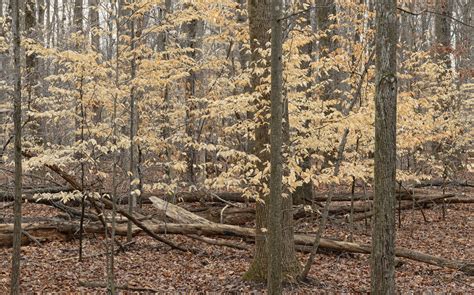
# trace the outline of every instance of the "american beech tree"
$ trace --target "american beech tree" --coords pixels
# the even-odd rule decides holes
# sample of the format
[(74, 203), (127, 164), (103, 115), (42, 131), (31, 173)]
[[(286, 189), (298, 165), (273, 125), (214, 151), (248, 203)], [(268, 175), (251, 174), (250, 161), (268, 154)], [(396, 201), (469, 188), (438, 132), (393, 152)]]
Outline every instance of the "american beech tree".
[(374, 159), (374, 218), (372, 232), (371, 273), (371, 293), (376, 294), (395, 294), (395, 210), (396, 198), (395, 194), (396, 176), (396, 154), (397, 90), (397, 53), (398, 27), (397, 4), (396, 0), (377, 1), (376, 10), (376, 35), (375, 44), (376, 48), (375, 77), (375, 136)]
[[(142, 193), (162, 193), (174, 200), (179, 191), (235, 191), (257, 200), (255, 255), (245, 278), (266, 281), (268, 256), (266, 240), (270, 224), (266, 221), (270, 189), (271, 0), (150, 0), (121, 1), (120, 20), (116, 18), (117, 1), (39, 0), (40, 8), (27, 0), (29, 11), (24, 10), (25, 32), (21, 59), (8, 51), (20, 54), (15, 32), (15, 1), (0, 1), (0, 164), (12, 168), (15, 164), (15, 145), (9, 143), (17, 123), (11, 94), (20, 95), (19, 90), (31, 103), (23, 105), (23, 149), (33, 156), (23, 160), (23, 171), (41, 177), (44, 183), (65, 183), (53, 175), (44, 173), (44, 165), (56, 165), (82, 181), (82, 190), (41, 195), (42, 198), (67, 200), (98, 197), (117, 188), (117, 199), (134, 194), (139, 202)], [(417, 15), (394, 11), (393, 1), (285, 1), (282, 9), (282, 77), (281, 80), (283, 106), (282, 199), (283, 280), (291, 280), (298, 276), (300, 265), (296, 258), (292, 240), (292, 197), (303, 203), (314, 191), (338, 185), (362, 184), (367, 187), (374, 185), (379, 196), (378, 171), (374, 176), (374, 167), (381, 161), (375, 147), (380, 148), (380, 129), (375, 134), (374, 117), (379, 117), (382, 89), (393, 77), (397, 77), (397, 113), (390, 118), (398, 123), (390, 128), (390, 136), (398, 138), (390, 144), (390, 180), (410, 184), (437, 177), (447, 180), (467, 167), (466, 151), (472, 138), (472, 35), (468, 27), (450, 18), (460, 18), (465, 24), (472, 22), (472, 1), (399, 1), (400, 8), (413, 12), (433, 11)], [(379, 34), (376, 38), (375, 21), (389, 6), (392, 17), (398, 15), (403, 23), (401, 34), (386, 46)], [(390, 75), (384, 74), (380, 66), (394, 56), (380, 57), (396, 43), (401, 57), (390, 64)], [(390, 27), (377, 31), (378, 34), (391, 32)], [(16, 83), (21, 77), (25, 82), (22, 89)]]

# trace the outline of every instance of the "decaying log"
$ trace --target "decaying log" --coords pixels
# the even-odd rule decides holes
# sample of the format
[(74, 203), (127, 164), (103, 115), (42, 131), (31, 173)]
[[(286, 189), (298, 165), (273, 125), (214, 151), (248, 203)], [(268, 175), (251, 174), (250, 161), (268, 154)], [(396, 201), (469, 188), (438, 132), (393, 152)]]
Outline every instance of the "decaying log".
[(185, 235), (193, 239), (198, 240), (211, 245), (223, 246), (227, 247), (241, 250), (250, 251), (252, 248), (244, 244), (234, 242), (234, 241), (222, 239), (214, 239), (203, 236), (195, 235)]
[[(421, 208), (430, 204), (442, 202), (443, 200), (449, 200), (447, 201), (445, 202), (449, 203), (450, 198), (453, 198), (457, 195), (453, 194), (445, 194), (447, 195), (442, 195), (424, 198), (417, 199), (415, 202), (408, 202), (399, 206), (397, 206), (396, 210), (405, 210), (410, 209), (414, 207), (414, 205), (416, 209), (417, 207)], [(359, 213), (353, 217), (353, 221), (359, 221), (370, 217), (373, 216), (373, 211), (369, 211), (367, 212)]]
[[(147, 228), (157, 234), (194, 234), (208, 236), (223, 236), (228, 237), (255, 238), (255, 229), (223, 224), (175, 224), (170, 223), (166, 224), (149, 224)], [(396, 256), (441, 267), (460, 270), (470, 275), (474, 275), (474, 261), (467, 261), (451, 260), (403, 248), (396, 248)], [(63, 235), (73, 235), (78, 228), (78, 224), (64, 223), (51, 225), (37, 224), (27, 224), (23, 225), (26, 231), (34, 232), (33, 236), (37, 238), (43, 237), (40, 233), (46, 233), (50, 235), (58, 234)], [(345, 252), (366, 254), (370, 254), (371, 248), (370, 244), (360, 244), (321, 238), (320, 243), (320, 248)], [(298, 245), (311, 246), (314, 241), (314, 235), (295, 234), (295, 243)], [(85, 226), (85, 232), (103, 234), (102, 225), (97, 223), (92, 223)], [(3, 235), (11, 236), (13, 229), (13, 224), (0, 225), (0, 238)], [(116, 234), (122, 236), (126, 236), (127, 232), (127, 227), (121, 225), (116, 227)], [(134, 226), (133, 233), (138, 235), (142, 230)]]
[[(141, 229), (150, 236), (156, 240), (157, 240), (171, 247), (171, 248), (186, 252), (187, 250), (184, 248), (178, 245), (159, 236), (153, 231), (148, 228), (144, 223), (140, 222), (137, 218), (132, 215), (128, 214), (125, 210), (117, 208), (117, 212), (129, 220), (135, 225)], [(113, 203), (112, 202), (104, 198), (101, 201), (105, 204), (112, 207)], [(94, 202), (92, 198), (91, 200), (93, 202)]]
[[(26, 223), (22, 224), (22, 230), (28, 234), (23, 233), (21, 241), (22, 245), (26, 245), (31, 243), (33, 240), (29, 237), (34, 237), (38, 243), (49, 242), (57, 240), (64, 241), (70, 239), (75, 232), (74, 230), (75, 226), (72, 224), (64, 222), (65, 223), (59, 223), (57, 222), (50, 224)], [(0, 224), (0, 247), (12, 247), (12, 242), (13, 224)]]
[[(166, 216), (176, 222), (187, 224), (199, 223), (200, 224), (211, 224), (214, 223), (204, 218), (175, 205), (168, 202), (160, 199), (156, 197), (149, 197), (155, 207), (164, 212)], [(233, 242), (232, 241), (215, 239), (210, 238), (201, 236), (202, 235), (189, 234), (188, 237), (213, 245), (225, 246), (228, 247), (243, 250), (250, 250), (248, 246)]]
[(448, 185), (466, 187), (474, 187), (474, 184), (471, 182), (470, 184), (467, 180), (463, 181), (457, 181), (455, 180), (451, 181), (447, 181), (440, 179), (435, 179), (437, 180), (433, 180), (423, 181), (420, 183), (415, 184), (414, 187), (419, 188), (423, 187), (438, 186), (446, 186)]
[(213, 223), (206, 219), (184, 209), (176, 205), (170, 203), (166, 201), (153, 196), (151, 196), (150, 199), (152, 202), (154, 207), (165, 213), (166, 216), (177, 222), (182, 223), (199, 223), (208, 224)]
[(13, 206), (14, 203), (13, 202), (9, 202), (9, 203), (4, 204), (0, 206), (0, 210), (2, 210)]
[[(59, 186), (60, 187), (47, 187), (43, 188), (27, 189), (23, 190), (22, 192), (24, 196), (22, 197), (27, 200), (29, 199), (24, 197), (26, 195), (30, 196), (35, 194), (50, 193), (54, 193), (67, 192), (72, 191), (72, 189), (67, 187), (63, 187)], [(0, 191), (0, 198), (2, 198), (5, 200), (9, 201), (13, 200), (14, 197), (13, 190), (11, 191)]]

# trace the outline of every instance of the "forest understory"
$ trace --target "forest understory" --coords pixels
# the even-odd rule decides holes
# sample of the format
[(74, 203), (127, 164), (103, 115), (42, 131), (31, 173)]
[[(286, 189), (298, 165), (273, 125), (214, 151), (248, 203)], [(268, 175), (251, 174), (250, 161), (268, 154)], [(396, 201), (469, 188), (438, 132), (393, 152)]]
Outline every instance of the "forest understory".
[[(144, 234), (134, 237), (133, 242), (127, 245), (125, 236), (118, 239), (125, 245), (125, 252), (119, 251), (115, 257), (116, 280), (118, 285), (146, 293), (161, 292), (246, 292), (265, 293), (265, 285), (244, 281), (242, 277), (251, 262), (253, 251), (241, 250), (207, 244), (183, 235), (165, 235), (168, 239), (195, 252), (178, 252)], [(105, 244), (103, 236), (89, 233), (84, 240), (84, 262), (78, 262), (78, 251), (79, 243), (77, 236), (67, 241), (57, 240), (38, 244), (33, 242), (22, 248), (22, 279), (21, 286), (22, 292), (106, 292), (105, 287), (83, 287), (83, 283), (100, 282), (105, 284), (106, 268)], [(451, 204), (447, 198), (444, 210), (442, 204), (435, 204), (421, 210), (402, 210), (400, 217), (402, 224), (398, 225), (399, 216), (397, 212), (397, 246), (453, 260), (474, 261), (474, 255), (472, 233), (474, 229), (474, 219), (472, 203), (459, 203)], [(323, 249), (317, 256), (312, 268), (309, 281), (296, 284), (287, 284), (284, 289), (287, 293), (303, 294), (329, 292), (370, 292), (369, 255), (329, 251)], [(474, 277), (457, 270), (429, 265), (402, 258), (397, 258), (396, 281), (399, 292), (471, 293), (474, 288)], [(51, 218), (64, 218), (61, 211), (43, 204), (25, 203), (24, 208), (24, 222), (41, 223)], [(350, 235), (350, 226), (345, 217), (331, 214), (323, 237), (347, 242)], [(8, 293), (10, 276), (11, 248), (1, 248), (0, 253), (0, 294)], [(295, 233), (315, 234), (320, 218), (317, 213), (295, 220)], [(353, 240), (357, 243), (370, 243), (370, 219), (354, 222)], [(446, 194), (453, 193), (465, 199), (474, 199), (474, 187), (447, 187)], [(0, 204), (3, 209), (0, 218), (3, 224), (14, 218), (12, 208), (5, 202)], [(187, 209), (217, 206), (209, 202), (179, 203)], [(159, 212), (151, 204), (144, 204), (141, 212), (148, 217)], [(425, 190), (433, 195), (442, 193), (442, 189), (437, 186)], [(297, 256), (301, 263), (305, 263), (308, 256), (300, 251)], [(231, 241), (245, 245), (242, 239), (232, 237)], [(252, 221), (240, 226), (253, 227)], [(351, 202), (338, 202), (338, 205), (347, 205)]]

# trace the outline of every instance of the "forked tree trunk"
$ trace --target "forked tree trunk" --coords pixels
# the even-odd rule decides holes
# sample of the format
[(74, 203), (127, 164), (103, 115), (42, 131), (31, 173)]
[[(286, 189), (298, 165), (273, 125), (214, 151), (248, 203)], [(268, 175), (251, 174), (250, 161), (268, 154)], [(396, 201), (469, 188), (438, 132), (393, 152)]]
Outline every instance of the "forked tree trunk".
[[(257, 94), (257, 88), (261, 87), (265, 79), (270, 74), (268, 69), (270, 61), (269, 56), (263, 56), (261, 52), (267, 49), (266, 44), (270, 41), (271, 17), (271, 0), (253, 0), (248, 2), (249, 27), (251, 54), (251, 60), (255, 66), (267, 69), (260, 75), (256, 75), (252, 77), (252, 89), (258, 96), (255, 103), (258, 111), (254, 116), (255, 126), (255, 141), (252, 145), (252, 151), (260, 160), (257, 167), (259, 171), (263, 171), (270, 160), (270, 154), (265, 148), (270, 144), (269, 123), (269, 118), (268, 120), (270, 99), (269, 93), (264, 91)], [(244, 279), (263, 282), (267, 280), (267, 272), (268, 255), (266, 241), (267, 237), (264, 230), (268, 228), (267, 215), (267, 208), (263, 202), (257, 202), (256, 207), (256, 224), (255, 253), (252, 263), (244, 276)], [(285, 229), (282, 234), (283, 246), (284, 249), (282, 254), (283, 276), (284, 281), (293, 280), (297, 277), (300, 266), (296, 258), (296, 254), (294, 246), (285, 246), (293, 243), (292, 223), (287, 224), (284, 222), (292, 222), (292, 216), (287, 218), (283, 217), (283, 221), (282, 228)], [(282, 199), (282, 208), (283, 212), (291, 212), (291, 202), (286, 202)], [(263, 201), (268, 202), (268, 196), (260, 191), (259, 196)]]
[(396, 49), (398, 36), (397, 7), (396, 0), (381, 0), (377, 2), (376, 13), (376, 85), (375, 108), (375, 144), (374, 177), (374, 223), (372, 235), (371, 276), (371, 290), (373, 294), (395, 294), (395, 235), (396, 173), (396, 117), (397, 95), (397, 78), (396, 74), (397, 68)]

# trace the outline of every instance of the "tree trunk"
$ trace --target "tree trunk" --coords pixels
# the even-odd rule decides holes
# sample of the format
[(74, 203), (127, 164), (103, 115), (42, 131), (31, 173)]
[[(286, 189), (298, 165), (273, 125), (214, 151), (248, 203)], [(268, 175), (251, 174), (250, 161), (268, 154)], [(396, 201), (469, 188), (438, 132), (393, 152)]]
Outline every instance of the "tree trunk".
[(21, 248), (21, 235), (22, 229), (21, 225), (22, 219), (21, 207), (22, 197), (22, 156), (21, 152), (22, 146), (21, 136), (22, 132), (21, 128), (22, 114), (21, 78), (20, 37), (20, 0), (11, 0), (12, 14), (13, 55), (14, 73), (14, 119), (15, 138), (14, 142), (15, 184), (14, 218), (13, 241), (12, 266), (11, 284), (10, 291), (12, 295), (20, 294), (20, 270)]
[[(137, 122), (136, 99), (136, 90), (133, 84), (136, 74), (137, 68), (135, 52), (134, 52), (136, 44), (135, 35), (135, 19), (130, 17), (129, 19), (130, 25), (130, 33), (132, 57), (131, 56), (130, 69), (131, 74), (130, 77), (131, 81), (130, 94), (130, 134), (129, 138), (130, 142), (129, 157), (130, 155), (129, 164), (130, 164), (129, 169), (129, 191), (128, 212), (131, 216), (133, 213), (134, 207), (136, 207), (137, 199), (139, 196), (136, 192), (138, 185), (135, 179), (138, 179), (138, 175), (137, 166), (135, 158), (137, 153), (137, 146), (135, 143), (135, 138), (137, 134)], [(132, 239), (131, 228), (133, 223), (129, 222), (128, 227), (127, 241), (130, 242)]]
[(74, 0), (73, 22), (74, 28), (74, 32), (80, 34), (83, 32), (83, 0)]
[[(308, 55), (309, 60), (302, 62), (301, 68), (307, 71), (306, 74), (307, 80), (305, 85), (297, 87), (297, 91), (304, 95), (308, 101), (312, 98), (312, 94), (310, 90), (312, 87), (312, 81), (311, 77), (312, 73), (311, 68), (311, 63), (313, 60), (312, 56), (313, 50), (313, 41), (309, 41), (309, 42), (300, 48), (300, 53)], [(308, 201), (312, 200), (313, 186), (311, 181), (307, 182), (303, 182), (301, 186), (297, 187), (292, 196), (295, 204), (301, 204), (308, 203)], [(302, 159), (300, 165), (302, 171), (306, 171), (311, 169), (311, 161), (310, 152), (302, 154)], [(301, 23), (303, 24), (303, 28), (306, 27), (312, 27), (311, 14), (311, 9), (302, 15)], [(304, 9), (306, 0), (301, 0), (300, 2), (299, 9)], [(306, 120), (303, 127), (308, 128), (309, 126), (310, 120)], [(298, 136), (306, 136), (306, 134), (302, 134), (298, 131)], [(305, 111), (308, 109), (307, 106), (303, 106)], [(302, 180), (300, 177), (298, 180)]]
[(89, 10), (89, 22), (91, 38), (91, 44), (94, 49), (99, 52), (100, 52), (100, 37), (99, 32), (100, 28), (99, 19), (99, 0), (88, 0)]
[[(271, 28), (271, 21), (270, 0), (250, 0), (248, 4), (249, 30), (251, 55), (251, 61), (254, 67), (266, 68), (268, 63), (270, 62), (268, 56), (263, 56), (261, 51), (266, 50), (266, 45), (270, 40), (270, 36), (268, 32)], [(265, 282), (267, 275), (267, 251), (265, 243), (265, 234), (262, 230), (267, 227), (266, 218), (266, 208), (263, 202), (257, 201), (256, 208), (256, 225), (255, 252), (252, 263), (249, 269), (244, 276), (244, 279)], [(257, 156), (260, 160), (257, 165), (258, 171), (263, 171), (269, 160), (269, 154), (266, 149), (266, 145), (270, 143), (268, 126), (265, 118), (269, 112), (268, 106), (270, 98), (266, 92), (261, 92), (255, 100), (256, 109), (260, 111), (253, 115), (255, 125), (255, 141), (251, 144), (252, 148), (252, 153)], [(262, 82), (269, 74), (268, 70), (264, 70), (263, 75), (252, 75), (251, 82), (252, 91), (256, 94), (257, 90), (264, 83)], [(259, 191), (259, 198), (265, 202), (268, 199), (263, 192)]]
[(268, 218), (267, 222), (268, 226), (268, 267), (267, 282), (268, 294), (282, 294), (282, 245), (282, 180), (282, 155), (283, 133), (282, 94), (282, 39), (281, 12), (283, 8), (281, 0), (272, 0), (272, 15), (271, 54), (271, 120), (270, 124), (271, 134), (271, 160), (270, 183), (270, 195), (268, 201)]
[[(255, 129), (255, 141), (252, 145), (252, 153), (257, 156), (260, 160), (257, 165), (258, 171), (264, 171), (270, 160), (270, 154), (266, 148), (270, 144), (269, 123), (269, 111), (270, 99), (269, 92), (259, 89), (266, 86), (263, 81), (268, 78), (269, 72), (268, 68), (270, 61), (268, 55), (262, 55), (262, 51), (267, 49), (266, 44), (270, 41), (271, 17), (271, 1), (267, 0), (253, 0), (248, 2), (249, 27), (251, 54), (251, 60), (254, 66), (265, 69), (262, 75), (252, 75), (252, 91), (258, 96), (255, 101), (256, 109), (259, 111), (254, 115)], [(265, 242), (266, 236), (263, 230), (268, 228), (267, 217), (267, 208), (263, 202), (258, 201), (256, 205), (256, 234), (255, 253), (252, 263), (244, 276), (244, 279), (263, 282), (267, 281), (267, 265), (268, 259), (267, 246)], [(281, 199), (282, 203), (282, 209), (287, 215), (283, 217), (282, 232), (283, 246), (282, 260), (283, 268), (283, 278), (285, 281), (294, 280), (298, 274), (300, 266), (296, 258), (296, 254), (294, 246), (290, 246), (293, 237), (292, 226), (292, 216), (287, 214), (293, 214), (284, 209), (288, 206), (288, 199)], [(268, 202), (268, 195), (262, 192), (263, 185), (259, 188), (259, 198), (265, 202)], [(267, 182), (268, 188), (268, 180), (261, 180)]]
[(376, 85), (375, 108), (375, 149), (374, 172), (374, 223), (372, 235), (371, 276), (371, 289), (373, 294), (395, 294), (395, 209), (396, 197), (395, 193), (396, 183), (396, 116), (397, 94), (397, 78), (396, 74), (397, 68), (396, 50), (398, 35), (397, 10), (396, 0), (381, 0), (377, 2), (376, 17)]
[(450, 18), (452, 14), (453, 6), (453, 0), (436, 0), (436, 11), (442, 15), (435, 15), (435, 34), (436, 42), (435, 47), (438, 54), (439, 59), (445, 64), (447, 69), (451, 68), (450, 54), (451, 48), (451, 22)]
[[(195, 114), (198, 107), (197, 103), (195, 100), (198, 81), (197, 73), (195, 67), (198, 56), (198, 52), (201, 42), (198, 41), (199, 34), (201, 30), (201, 26), (203, 25), (202, 21), (194, 19), (185, 24), (185, 30), (187, 34), (187, 39), (184, 46), (190, 50), (188, 54), (194, 65), (189, 70), (189, 76), (186, 80), (186, 85), (185, 89), (186, 93), (185, 131), (187, 136), (187, 142), (191, 144), (186, 148), (187, 174), (187, 180), (191, 183), (195, 184), (197, 179), (196, 180), (197, 173), (196, 168), (198, 152), (196, 150), (192, 145), (195, 140), (195, 133), (198, 126), (194, 123), (198, 121)], [(185, 8), (194, 10), (196, 9), (193, 4), (186, 4)]]

